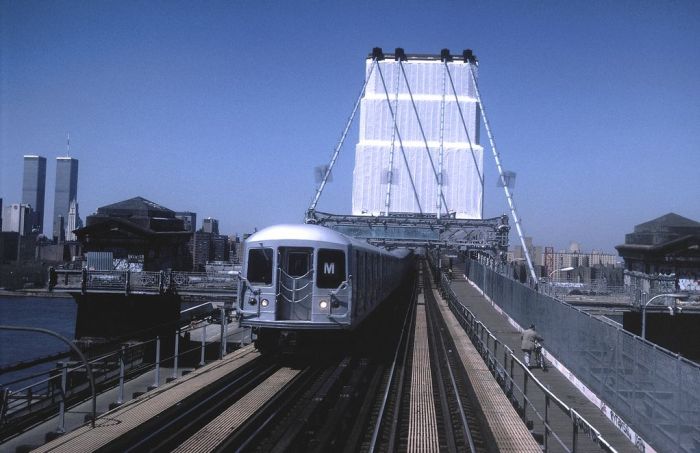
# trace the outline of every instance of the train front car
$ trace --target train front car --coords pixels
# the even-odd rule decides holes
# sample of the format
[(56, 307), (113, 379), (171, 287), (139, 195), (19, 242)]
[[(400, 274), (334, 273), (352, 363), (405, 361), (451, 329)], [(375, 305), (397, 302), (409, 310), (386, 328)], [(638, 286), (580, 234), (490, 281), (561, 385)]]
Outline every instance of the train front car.
[(295, 340), (300, 332), (352, 330), (397, 286), (404, 271), (407, 252), (392, 253), (366, 244), (324, 227), (313, 225), (276, 225), (252, 234), (245, 242), (239, 299), (240, 325), (252, 327), (257, 336), (256, 345), (261, 351), (276, 346), (281, 338)]

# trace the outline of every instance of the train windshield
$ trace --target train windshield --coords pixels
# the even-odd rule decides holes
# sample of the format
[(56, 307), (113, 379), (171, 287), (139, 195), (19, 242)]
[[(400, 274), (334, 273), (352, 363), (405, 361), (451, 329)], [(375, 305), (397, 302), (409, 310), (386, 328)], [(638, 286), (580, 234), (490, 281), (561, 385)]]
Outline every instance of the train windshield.
[(318, 254), (316, 278), (316, 283), (318, 288), (337, 288), (346, 280), (345, 259), (345, 254), (342, 250), (323, 249), (319, 249)]
[(273, 258), (273, 249), (269, 248), (254, 248), (256, 249), (249, 249), (247, 273), (247, 278), (250, 283), (255, 284), (259, 284), (270, 285), (272, 282)]

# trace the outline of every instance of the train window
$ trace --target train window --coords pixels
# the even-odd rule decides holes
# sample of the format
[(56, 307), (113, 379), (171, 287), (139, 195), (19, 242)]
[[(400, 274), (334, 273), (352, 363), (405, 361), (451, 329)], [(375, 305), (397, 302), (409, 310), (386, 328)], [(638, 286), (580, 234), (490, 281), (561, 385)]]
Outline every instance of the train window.
[(285, 248), (284, 251), (284, 259), (283, 259), (285, 270), (289, 276), (297, 278), (305, 276), (311, 270), (312, 249), (297, 249)]
[(320, 249), (318, 250), (317, 273), (317, 287), (322, 288), (336, 288), (346, 280), (345, 259), (345, 254), (342, 250)]
[(254, 248), (256, 249), (249, 249), (247, 273), (247, 278), (250, 283), (255, 284), (259, 284), (270, 285), (272, 282), (273, 260), (273, 250), (270, 248)]

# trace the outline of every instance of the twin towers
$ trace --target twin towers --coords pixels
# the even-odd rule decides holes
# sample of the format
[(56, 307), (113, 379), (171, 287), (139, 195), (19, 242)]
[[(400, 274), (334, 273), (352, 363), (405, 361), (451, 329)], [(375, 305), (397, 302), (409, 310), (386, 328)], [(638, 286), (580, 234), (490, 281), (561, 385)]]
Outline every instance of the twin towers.
[[(56, 171), (52, 234), (55, 241), (61, 242), (74, 239), (72, 231), (80, 226), (77, 200), (78, 160), (73, 157), (56, 157)], [(31, 212), (30, 216), (31, 220), (32, 230), (42, 234), (45, 217), (46, 158), (38, 155), (24, 155), (24, 163), (22, 197), (22, 204), (29, 205)]]

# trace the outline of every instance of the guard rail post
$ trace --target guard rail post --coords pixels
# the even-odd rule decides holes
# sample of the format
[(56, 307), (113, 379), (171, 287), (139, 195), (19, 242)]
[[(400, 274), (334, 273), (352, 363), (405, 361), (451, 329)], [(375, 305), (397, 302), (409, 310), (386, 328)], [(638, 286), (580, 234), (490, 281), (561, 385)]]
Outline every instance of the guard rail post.
[(548, 447), (549, 425), (549, 420), (548, 416), (549, 408), (549, 396), (548, 392), (544, 392), (545, 401), (544, 414), (544, 451), (546, 452), (548, 451)]
[[(86, 294), (87, 290), (87, 285), (88, 273), (86, 268), (81, 269), (81, 292), (83, 295)], [(68, 280), (68, 273), (66, 273), (66, 284)]]
[(124, 394), (125, 368), (125, 346), (122, 344), (119, 359), (120, 365), (119, 384), (116, 404), (120, 406), (123, 402)]
[(222, 328), (223, 334), (221, 339), (222, 345), (222, 354), (221, 359), (227, 354), (227, 333), (228, 335), (227, 316), (225, 306), (222, 306), (221, 310), (222, 316)]
[(525, 369), (524, 371), (523, 369), (523, 378), (524, 376), (523, 383), (523, 419), (526, 424), (527, 422), (527, 390), (528, 378), (528, 374)]
[(175, 333), (174, 346), (174, 356), (173, 371), (171, 376), (171, 380), (177, 379), (177, 375), (179, 362), (179, 344), (180, 330), (179, 326)]
[(67, 362), (61, 362), (62, 367), (61, 374), (61, 399), (59, 405), (59, 411), (58, 426), (56, 432), (59, 433), (65, 433), (65, 402), (66, 396), (67, 374)]
[(154, 377), (154, 381), (153, 385), (149, 387), (149, 391), (159, 387), (160, 373), (160, 339), (158, 335), (156, 338), (156, 349), (155, 364)]
[(8, 388), (3, 388), (2, 391), (2, 399), (0, 402), (0, 424), (4, 423), (6, 416), (10, 399), (13, 392)]
[(160, 270), (159, 273), (159, 284), (158, 282), (159, 288), (159, 294), (162, 295), (165, 293), (165, 274), (163, 270)]
[(206, 324), (204, 324), (202, 328), (201, 343), (201, 353), (200, 366), (204, 366), (205, 364), (205, 344), (206, 336)]

